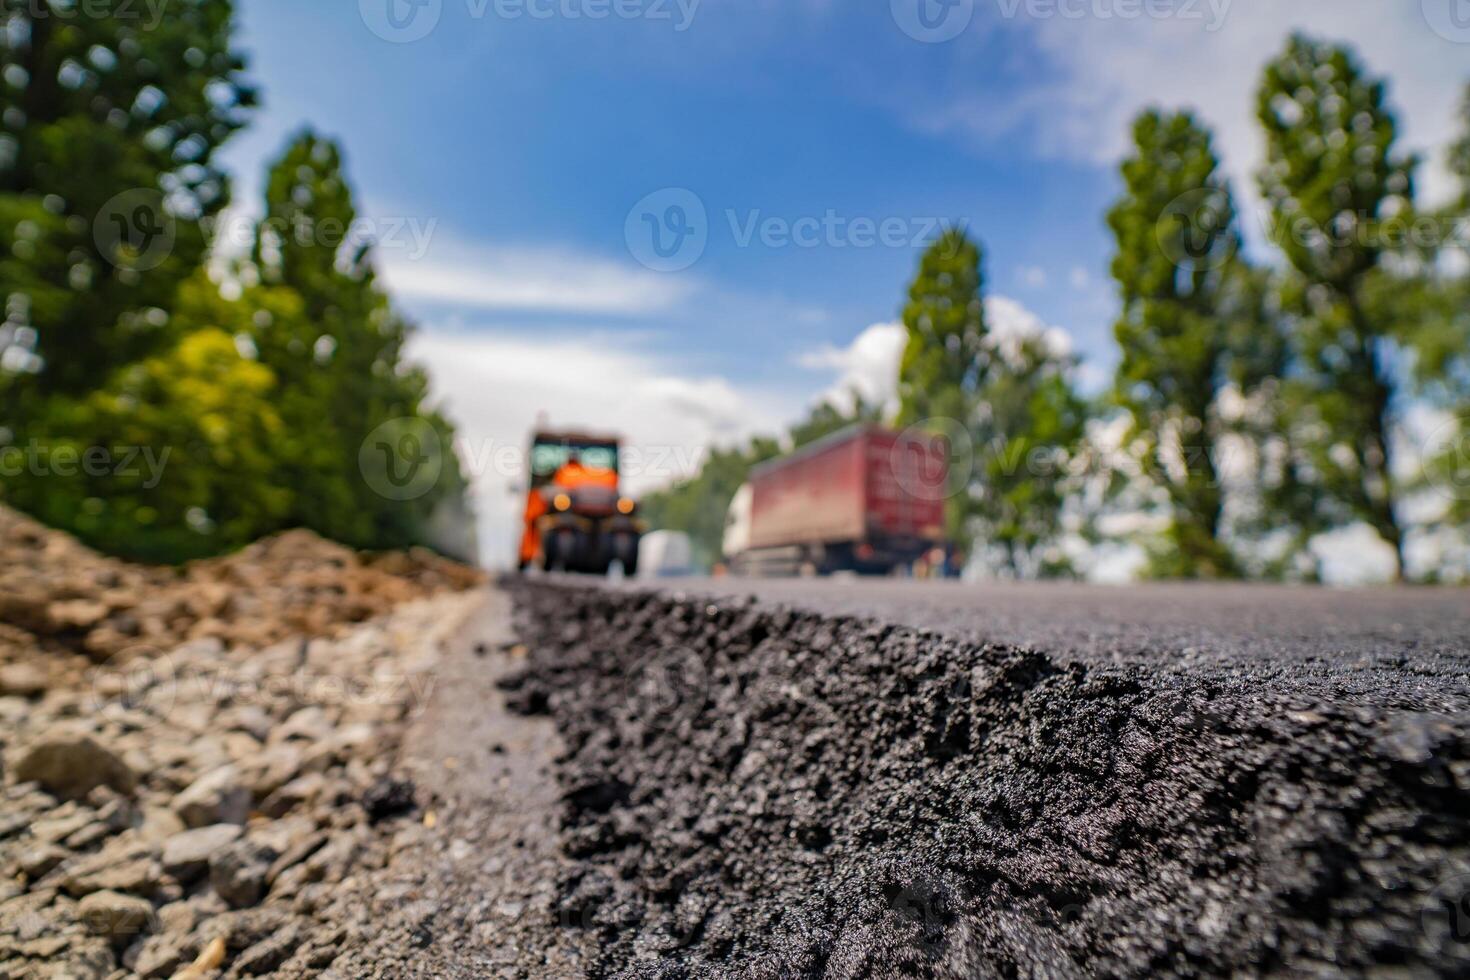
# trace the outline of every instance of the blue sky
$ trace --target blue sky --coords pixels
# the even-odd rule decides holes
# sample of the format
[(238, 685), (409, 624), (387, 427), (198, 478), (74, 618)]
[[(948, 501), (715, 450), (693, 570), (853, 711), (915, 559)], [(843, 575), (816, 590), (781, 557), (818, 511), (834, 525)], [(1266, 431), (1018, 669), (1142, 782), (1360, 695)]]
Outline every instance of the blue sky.
[[(540, 410), (557, 422), (616, 426), (638, 441), (687, 449), (780, 425), (834, 385), (876, 386), (891, 370), (894, 335), (868, 329), (895, 320), (923, 238), (940, 221), (962, 221), (984, 244), (993, 318), (1062, 330), (1085, 362), (1084, 383), (1100, 385), (1114, 360), (1108, 235), (1103, 221), (1132, 115), (1149, 103), (1193, 106), (1216, 128), (1227, 165), (1245, 196), (1259, 152), (1251, 121), (1251, 94), (1261, 66), (1295, 26), (1358, 44), (1373, 68), (1392, 77), (1409, 145), (1436, 149), (1452, 131), (1458, 80), (1470, 75), (1470, 34), (1446, 17), (1458, 0), (1295, 0), (950, 0), (701, 0), (469, 0), (330, 0), (242, 0), (242, 36), (265, 107), (226, 153), (241, 208), (253, 210), (266, 161), (304, 124), (342, 140), (363, 210), (391, 240), (378, 253), (386, 283), (423, 330), (415, 347), (474, 451), (519, 439)], [(704, 211), (705, 248), (688, 268), (666, 273), (645, 268), (628, 233), (630, 211), (648, 195), (671, 188), (690, 191)], [(803, 220), (836, 223), (812, 248), (742, 235), (751, 222)], [(503, 485), (514, 478), (491, 468), (481, 476), (482, 533), (498, 543), (509, 520)], [(911, 37), (917, 3), (925, 3), (956, 36), (933, 42)], [(385, 17), (390, 2), (423, 37), (403, 44)], [(889, 244), (861, 242), (861, 221), (897, 228)], [(1427, 170), (1431, 193), (1444, 182)]]

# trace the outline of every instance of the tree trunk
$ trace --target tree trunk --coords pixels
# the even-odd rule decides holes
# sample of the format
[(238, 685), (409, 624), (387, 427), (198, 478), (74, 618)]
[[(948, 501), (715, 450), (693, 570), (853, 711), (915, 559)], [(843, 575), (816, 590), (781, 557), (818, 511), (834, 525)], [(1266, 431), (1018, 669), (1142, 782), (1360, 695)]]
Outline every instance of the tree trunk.
[(1376, 334), (1363, 311), (1355, 293), (1349, 293), (1347, 299), (1351, 316), (1361, 347), (1363, 369), (1370, 392), (1368, 431), (1357, 449), (1362, 471), (1362, 492), (1370, 523), (1394, 550), (1396, 567), (1393, 581), (1402, 581), (1406, 571), (1404, 534), (1396, 513), (1396, 495), (1393, 480), (1391, 440), (1391, 405), (1392, 389), (1385, 377)]

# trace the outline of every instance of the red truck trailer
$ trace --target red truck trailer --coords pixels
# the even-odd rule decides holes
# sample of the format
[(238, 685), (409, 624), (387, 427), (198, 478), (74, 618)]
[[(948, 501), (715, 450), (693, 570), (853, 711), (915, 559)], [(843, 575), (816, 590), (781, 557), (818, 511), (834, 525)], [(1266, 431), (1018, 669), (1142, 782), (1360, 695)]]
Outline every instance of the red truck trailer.
[(725, 553), (733, 571), (742, 574), (827, 574), (840, 571), (888, 575), (943, 546), (949, 451), (943, 437), (911, 432), (900, 434), (876, 425), (859, 425), (840, 431), (787, 456), (756, 466), (732, 503), (726, 527)]

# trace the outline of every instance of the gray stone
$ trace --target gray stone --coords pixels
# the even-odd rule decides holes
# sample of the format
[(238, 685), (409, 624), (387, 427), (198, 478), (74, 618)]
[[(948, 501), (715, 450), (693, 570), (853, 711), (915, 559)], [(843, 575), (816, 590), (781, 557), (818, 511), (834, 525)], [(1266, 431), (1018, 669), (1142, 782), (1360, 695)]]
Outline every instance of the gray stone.
[(151, 842), (162, 842), (186, 829), (184, 823), (172, 810), (159, 806), (144, 806), (142, 813), (142, 819), (137, 831), (138, 837)]
[(84, 796), (98, 786), (106, 785), (125, 793), (131, 793), (137, 784), (136, 774), (116, 753), (100, 743), (89, 733), (76, 729), (58, 728), (42, 736), (21, 751), (14, 766), (14, 778), (21, 783), (33, 781), (59, 796), (75, 798)]
[(321, 773), (307, 773), (282, 786), (268, 797), (262, 804), (262, 811), (273, 817), (281, 817), (296, 807), (316, 800), (328, 787), (328, 782)]
[(245, 732), (261, 742), (266, 741), (274, 724), (269, 715), (259, 707), (254, 705), (244, 705), (226, 712), (221, 719), (221, 723), (227, 728)]
[(133, 971), (142, 977), (151, 979), (173, 977), (192, 957), (188, 952), (189, 938), (183, 935), (153, 935), (146, 939), (132, 966)]
[(115, 947), (126, 946), (143, 934), (150, 931), (153, 919), (153, 909), (151, 903), (144, 899), (112, 891), (98, 891), (83, 897), (77, 906), (77, 915), (90, 933), (109, 939)]
[(212, 771), (199, 778), (175, 798), (173, 806), (175, 811), (189, 828), (198, 828), (220, 823), (243, 824), (248, 817), (252, 799), (250, 791), (240, 783), (239, 772), (232, 766), (226, 765)]
[(105, 821), (95, 821), (88, 824), (66, 838), (65, 845), (74, 850), (88, 850), (116, 832), (114, 827)]
[(263, 896), (271, 865), (278, 855), (271, 849), (253, 840), (243, 838), (215, 852), (210, 862), (210, 883), (216, 893), (235, 909), (257, 904)]
[(232, 969), (242, 975), (251, 976), (267, 974), (277, 970), (288, 960), (302, 942), (303, 931), (299, 922), (292, 921), (283, 929), (243, 951), (232, 964)]
[(59, 865), (69, 857), (69, 852), (52, 844), (43, 843), (28, 849), (20, 855), (18, 862), (21, 871), (32, 881), (40, 878)]
[(146, 844), (134, 844), (127, 846), (111, 846), (100, 853), (63, 866), (58, 873), (61, 887), (70, 895), (78, 897), (97, 891), (114, 891), (151, 896), (161, 883), (163, 871), (154, 848)]
[(72, 801), (52, 811), (46, 816), (36, 820), (30, 828), (31, 836), (38, 840), (49, 843), (59, 843), (95, 821), (95, 812), (89, 808), (80, 808)]
[(208, 870), (210, 860), (216, 852), (237, 840), (242, 835), (242, 828), (236, 824), (216, 824), (175, 834), (163, 844), (162, 861), (164, 869), (185, 884), (204, 875)]
[(256, 755), (245, 768), (245, 781), (257, 798), (263, 799), (299, 775), (303, 765), (303, 752), (294, 744), (276, 744), (265, 748)]

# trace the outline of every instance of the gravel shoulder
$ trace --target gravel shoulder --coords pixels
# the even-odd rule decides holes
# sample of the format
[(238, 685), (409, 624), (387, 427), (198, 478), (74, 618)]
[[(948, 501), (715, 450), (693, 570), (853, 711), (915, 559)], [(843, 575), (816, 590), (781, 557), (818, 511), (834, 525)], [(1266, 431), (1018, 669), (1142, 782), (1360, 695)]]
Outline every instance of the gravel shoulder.
[(332, 964), (331, 977), (539, 978), (585, 976), (590, 935), (556, 927), (556, 881), (569, 864), (561, 855), (557, 827), (561, 794), (552, 772), (562, 744), (551, 720), (511, 714), (497, 682), (524, 665), (526, 650), (515, 642), (508, 595), (489, 589), (481, 607), (437, 661), (434, 692), (407, 732), (398, 769), (414, 781), (422, 811), (395, 835), (390, 862), (337, 905), (340, 917), (372, 925), (373, 940)]

